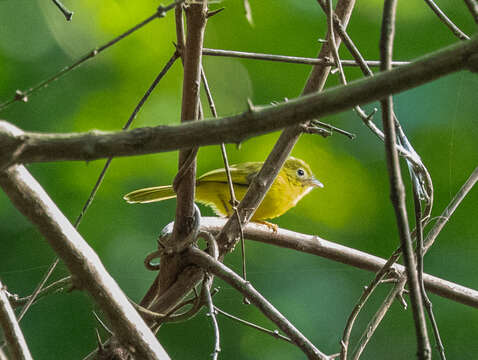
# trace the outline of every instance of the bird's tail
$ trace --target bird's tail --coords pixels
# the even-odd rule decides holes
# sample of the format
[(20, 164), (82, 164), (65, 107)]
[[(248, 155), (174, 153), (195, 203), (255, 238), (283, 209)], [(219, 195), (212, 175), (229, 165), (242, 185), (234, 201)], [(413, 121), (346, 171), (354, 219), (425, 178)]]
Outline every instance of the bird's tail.
[(161, 186), (140, 189), (134, 191), (127, 194), (122, 197), (129, 203), (147, 203), (160, 201), (168, 199), (175, 198), (176, 194), (173, 189), (171, 185)]

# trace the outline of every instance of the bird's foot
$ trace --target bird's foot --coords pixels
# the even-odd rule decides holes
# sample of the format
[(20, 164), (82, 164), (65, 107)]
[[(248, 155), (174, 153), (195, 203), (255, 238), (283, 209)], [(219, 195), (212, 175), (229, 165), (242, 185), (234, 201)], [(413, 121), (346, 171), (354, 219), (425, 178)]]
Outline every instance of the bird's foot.
[(278, 229), (278, 226), (276, 224), (261, 220), (256, 220), (253, 222), (260, 224), (267, 226), (267, 227), (275, 233), (277, 233)]

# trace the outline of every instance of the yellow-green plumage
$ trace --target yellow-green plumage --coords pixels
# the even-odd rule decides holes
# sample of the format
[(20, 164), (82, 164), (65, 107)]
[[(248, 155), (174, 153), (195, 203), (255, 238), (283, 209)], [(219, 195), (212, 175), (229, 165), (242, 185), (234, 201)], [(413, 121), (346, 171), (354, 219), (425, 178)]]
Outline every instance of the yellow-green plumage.
[[(274, 218), (281, 215), (297, 204), (299, 200), (314, 188), (323, 186), (314, 176), (309, 166), (302, 160), (289, 156), (263, 201), (253, 216), (251, 221), (261, 221)], [(211, 206), (218, 216), (230, 216), (232, 212), (230, 204), (230, 196), (225, 169), (215, 169), (197, 178), (195, 201)], [(236, 198), (240, 201), (244, 196), (250, 183), (262, 166), (263, 162), (248, 162), (230, 166), (230, 170)], [(124, 199), (130, 203), (146, 203), (165, 200), (177, 197), (171, 185), (147, 188), (134, 191), (125, 195)]]

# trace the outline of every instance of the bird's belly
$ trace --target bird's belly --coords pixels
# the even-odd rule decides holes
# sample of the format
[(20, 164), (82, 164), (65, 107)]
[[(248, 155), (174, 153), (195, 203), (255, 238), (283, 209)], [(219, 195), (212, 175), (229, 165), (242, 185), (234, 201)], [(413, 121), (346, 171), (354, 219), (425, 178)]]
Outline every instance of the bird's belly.
[[(232, 209), (230, 203), (230, 193), (227, 183), (215, 182), (204, 182), (197, 185), (195, 200), (211, 207), (217, 215), (224, 217), (232, 215)], [(264, 199), (252, 217), (250, 221), (258, 221), (270, 219), (280, 216), (296, 204), (283, 192), (276, 187), (272, 186)], [(249, 186), (234, 184), (234, 188), (236, 199), (240, 201), (244, 196)]]

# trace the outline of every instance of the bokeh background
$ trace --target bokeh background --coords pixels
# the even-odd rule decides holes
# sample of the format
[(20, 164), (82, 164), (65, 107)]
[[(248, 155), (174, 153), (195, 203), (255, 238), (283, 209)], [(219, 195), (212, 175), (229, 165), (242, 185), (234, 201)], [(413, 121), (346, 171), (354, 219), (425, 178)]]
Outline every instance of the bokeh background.
[[(338, 134), (327, 139), (304, 134), (292, 154), (306, 160), (326, 187), (312, 192), (295, 208), (276, 220), (277, 225), (299, 232), (309, 233), (386, 258), (397, 247), (398, 239), (389, 195), (383, 146), (351, 110), (322, 120), (358, 134), (354, 142)], [(63, 132), (120, 129), (147, 88), (175, 49), (174, 16), (170, 12), (165, 18), (152, 23), (31, 97), (27, 103), (16, 103), (0, 113), (0, 117), (26, 130)], [(27, 89), (154, 13), (158, 1), (63, 1), (75, 14), (71, 23), (67, 23), (51, 1), (0, 1), (0, 103), (11, 98), (16, 89)], [(134, 300), (140, 300), (155, 276), (143, 267), (144, 256), (155, 248), (157, 234), (174, 216), (175, 200), (147, 205), (127, 205), (121, 195), (137, 188), (171, 183), (177, 169), (177, 152), (115, 159), (95, 200), (78, 230), (92, 246), (125, 292)], [(348, 315), (373, 274), (324, 259), (258, 243), (247, 242), (249, 280), (325, 353), (339, 352), (339, 340)], [(475, 73), (460, 72), (395, 97), (396, 112), (410, 139), (432, 174), (436, 199), (433, 215), (438, 216), (478, 163), (478, 79)], [(211, 4), (210, 8), (226, 7), (225, 11), (209, 20), (204, 45), (213, 48), (315, 57), (326, 28), (326, 18), (314, 1), (271, 0), (251, 1), (254, 27), (246, 21), (241, 0), (229, 0)], [(298, 96), (310, 71), (308, 66), (233, 59), (205, 57), (204, 65), (220, 116), (245, 111), (248, 97), (257, 105)], [(35, 359), (80, 359), (96, 346), (94, 306), (86, 294), (75, 293), (51, 296), (37, 303), (21, 323)], [(15, 209), (4, 194), (0, 192), (0, 277), (12, 293), (30, 294), (55, 256), (45, 240)], [(478, 257), (478, 189), (473, 189), (441, 234), (425, 260), (426, 272), (477, 289), (478, 281), (475, 274)], [(69, 219), (75, 221), (105, 161), (32, 164), (27, 166)], [(399, 1), (394, 59), (410, 60), (458, 41), (422, 1)], [(474, 358), (478, 352), (478, 310), (431, 295), (448, 358)], [(305, 358), (295, 347), (220, 317), (222, 359), (298, 359)], [(413, 359), (416, 350), (412, 313), (395, 303), (362, 358)], [(173, 359), (207, 359), (213, 348), (213, 329), (204, 311), (186, 323), (164, 325), (158, 336)], [(176, 124), (180, 116), (182, 67), (178, 61), (160, 84), (133, 123), (133, 127)], [(358, 2), (348, 31), (367, 59), (377, 59), (382, 0)], [(278, 132), (244, 142), (240, 148), (228, 146), (230, 163), (264, 160), (278, 137)], [(254, 307), (242, 305), (242, 296), (218, 281), (221, 290), (214, 300), (217, 306), (261, 325), (273, 327)], [(468, 35), (477, 30), (463, 2), (440, 0), (440, 6)], [(222, 166), (219, 146), (201, 148), (198, 161), (198, 174)], [(390, 286), (382, 285), (360, 316), (353, 337), (355, 341)], [(237, 271), (241, 270), (238, 250), (227, 257), (225, 263)], [(361, 76), (357, 69), (345, 69), (350, 80)], [(338, 83), (337, 74), (329, 76), (328, 87)], [(63, 266), (54, 275), (54, 279), (67, 275)], [(203, 214), (212, 215), (210, 209), (202, 208)]]

